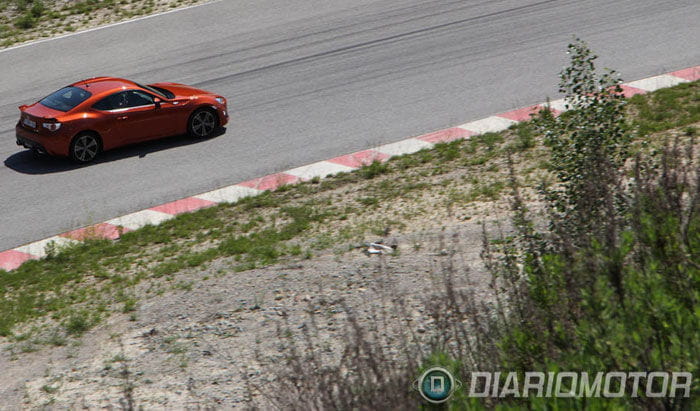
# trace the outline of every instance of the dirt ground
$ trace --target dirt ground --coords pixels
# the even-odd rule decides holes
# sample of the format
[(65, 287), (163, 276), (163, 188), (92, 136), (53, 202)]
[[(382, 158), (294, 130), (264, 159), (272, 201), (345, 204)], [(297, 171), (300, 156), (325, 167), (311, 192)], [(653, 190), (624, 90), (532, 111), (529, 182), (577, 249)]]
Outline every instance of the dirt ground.
[[(141, 301), (133, 314), (115, 314), (80, 338), (58, 347), (44, 345), (34, 352), (22, 352), (16, 343), (0, 343), (0, 387), (1, 409), (47, 408), (120, 408), (132, 405), (148, 409), (213, 407), (242, 408), (250, 399), (244, 376), (257, 387), (265, 387), (270, 377), (263, 370), (279, 356), (278, 325), (297, 330), (306, 326), (308, 309), (315, 313), (319, 329), (327, 341), (326, 350), (330, 358), (343, 340), (343, 300), (362, 321), (369, 321), (369, 313), (388, 304), (391, 298), (404, 294), (413, 312), (411, 320), (417, 334), (430, 335), (431, 321), (422, 310), (420, 300), (431, 295), (440, 282), (441, 265), (452, 258), (468, 276), (458, 279), (458, 287), (468, 287), (487, 299), (489, 278), (484, 272), (479, 255), (482, 245), (481, 222), (474, 220), (429, 231), (397, 233), (383, 240), (396, 241), (399, 251), (394, 255), (366, 255), (361, 248), (341, 254), (329, 252), (307, 260), (297, 260), (251, 271), (233, 272), (233, 260), (217, 260), (205, 268), (182, 273), (176, 278), (192, 285)], [(253, 390), (254, 400), (259, 401), (265, 394)], [(496, 228), (491, 217), (490, 230), (496, 235)]]
[[(54, 18), (45, 18), (37, 19), (33, 27), (21, 30), (6, 42), (2, 30), (0, 30), (0, 48), (7, 47), (36, 40), (85, 30), (146, 15), (156, 14), (179, 8), (206, 3), (212, 0), (121, 0), (110, 7), (99, 7), (86, 14), (66, 14), (64, 7), (77, 3), (76, 0), (46, 0), (42, 3), (45, 8), (43, 15), (47, 16), (51, 12), (60, 13), (60, 17)], [(0, 11), (0, 25), (13, 26), (13, 21), (24, 13), (13, 5)], [(31, 3), (27, 6), (31, 9)]]

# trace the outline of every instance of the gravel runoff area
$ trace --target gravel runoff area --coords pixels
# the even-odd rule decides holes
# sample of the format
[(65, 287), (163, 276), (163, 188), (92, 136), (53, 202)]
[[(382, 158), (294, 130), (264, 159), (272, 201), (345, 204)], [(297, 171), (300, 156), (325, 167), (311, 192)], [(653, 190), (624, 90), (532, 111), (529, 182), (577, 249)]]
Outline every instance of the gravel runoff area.
[[(32, 408), (46, 406), (64, 408), (122, 407), (126, 404), (125, 385), (133, 387), (132, 396), (135, 404), (146, 408), (215, 407), (243, 407), (250, 398), (243, 377), (262, 390), (252, 390), (255, 396), (263, 395), (264, 387), (271, 377), (264, 369), (279, 356), (278, 325), (298, 330), (306, 326), (309, 308), (315, 313), (318, 329), (328, 343), (324, 348), (331, 357), (336, 353), (344, 337), (342, 300), (355, 311), (362, 322), (368, 322), (372, 313), (390, 305), (390, 300), (399, 295), (406, 296), (414, 329), (418, 335), (430, 336), (431, 323), (420, 302), (441, 286), (442, 264), (452, 260), (467, 274), (455, 282), (460, 287), (468, 287), (484, 299), (489, 295), (489, 277), (485, 274), (479, 256), (482, 246), (482, 225), (476, 219), (430, 231), (397, 233), (389, 239), (399, 245), (396, 255), (367, 255), (362, 248), (341, 254), (329, 252), (307, 260), (290, 261), (265, 268), (235, 273), (229, 259), (219, 259), (205, 269), (192, 270), (179, 274), (177, 278), (194, 286), (167, 292), (142, 302), (135, 313), (136, 320), (128, 314), (116, 314), (78, 340), (61, 347), (45, 346), (34, 352), (21, 352), (16, 345), (5, 343), (0, 348), (0, 396), (3, 400), (0, 409)], [(491, 217), (488, 231), (499, 230)]]

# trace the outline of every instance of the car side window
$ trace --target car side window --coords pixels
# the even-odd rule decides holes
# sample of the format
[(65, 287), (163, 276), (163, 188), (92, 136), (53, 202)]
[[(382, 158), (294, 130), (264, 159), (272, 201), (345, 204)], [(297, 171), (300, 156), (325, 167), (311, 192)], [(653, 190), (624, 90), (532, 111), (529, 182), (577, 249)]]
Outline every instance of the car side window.
[(92, 107), (96, 109), (105, 111), (125, 109), (134, 107), (150, 105), (154, 104), (153, 97), (148, 94), (147, 93), (135, 90), (128, 90), (115, 93), (104, 98), (93, 105)]
[(127, 97), (127, 107), (134, 107), (150, 105), (154, 104), (153, 97), (146, 93), (140, 91), (134, 90), (124, 92)]
[(96, 109), (105, 111), (126, 108), (126, 104), (127, 102), (125, 92), (119, 92), (108, 96), (95, 103), (92, 107)]

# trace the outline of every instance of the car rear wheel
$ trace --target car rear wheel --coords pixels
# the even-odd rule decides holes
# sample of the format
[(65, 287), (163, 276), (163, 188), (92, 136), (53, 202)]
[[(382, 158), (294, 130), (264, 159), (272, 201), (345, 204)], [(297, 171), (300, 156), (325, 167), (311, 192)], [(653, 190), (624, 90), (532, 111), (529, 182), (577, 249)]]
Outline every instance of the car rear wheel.
[(188, 125), (188, 131), (191, 136), (199, 138), (207, 138), (213, 135), (218, 126), (218, 118), (215, 112), (209, 109), (199, 109), (191, 115)]
[(100, 138), (95, 134), (86, 132), (79, 134), (73, 138), (70, 147), (70, 157), (75, 161), (79, 163), (88, 163), (94, 160), (101, 150), (102, 146)]

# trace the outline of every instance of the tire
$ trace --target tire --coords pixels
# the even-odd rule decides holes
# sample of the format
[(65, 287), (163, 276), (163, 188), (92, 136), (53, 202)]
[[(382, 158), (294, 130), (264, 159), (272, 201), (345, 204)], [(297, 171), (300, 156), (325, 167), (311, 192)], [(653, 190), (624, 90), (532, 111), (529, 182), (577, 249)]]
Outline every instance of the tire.
[(203, 108), (195, 111), (190, 117), (188, 123), (188, 131), (189, 135), (196, 138), (203, 139), (211, 137), (218, 128), (219, 124), (218, 116), (212, 109)]
[(69, 150), (71, 159), (77, 163), (84, 164), (92, 162), (102, 150), (102, 143), (100, 138), (96, 133), (84, 132), (75, 136), (71, 142)]

